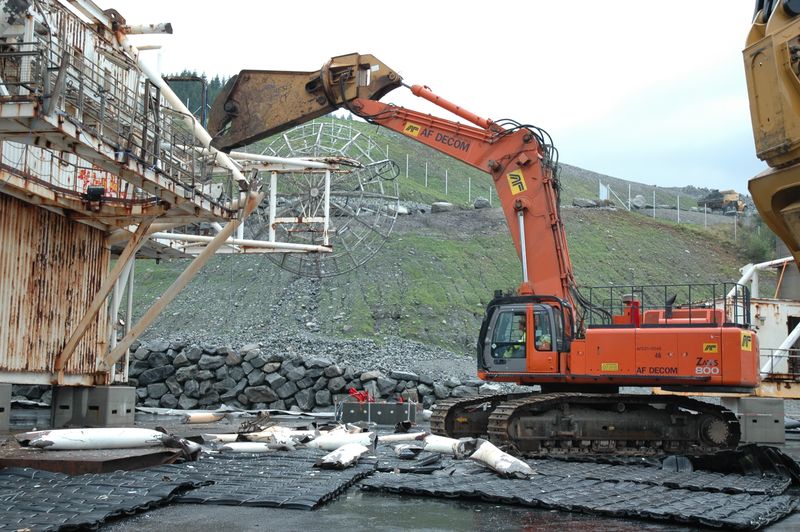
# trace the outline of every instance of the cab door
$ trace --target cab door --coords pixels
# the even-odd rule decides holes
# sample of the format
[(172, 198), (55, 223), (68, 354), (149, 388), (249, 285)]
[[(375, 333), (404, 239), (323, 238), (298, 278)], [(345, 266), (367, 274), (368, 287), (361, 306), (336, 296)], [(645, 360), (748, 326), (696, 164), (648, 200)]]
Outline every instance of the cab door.
[(558, 354), (556, 346), (561, 336), (556, 329), (556, 321), (553, 308), (548, 305), (535, 305), (530, 329), (533, 333), (528, 344), (528, 372), (533, 373), (553, 373), (558, 371)]
[(501, 309), (494, 313), (486, 334), (483, 352), (484, 364), (491, 371), (515, 373), (527, 372), (527, 340), (526, 330), (528, 323), (529, 312), (531, 305), (513, 305)]
[(491, 371), (513, 373), (552, 373), (558, 371), (558, 354), (556, 346), (560, 337), (557, 333), (553, 310), (549, 305), (535, 304), (526, 305), (509, 305), (495, 312), (487, 331), (483, 353), (483, 363)]

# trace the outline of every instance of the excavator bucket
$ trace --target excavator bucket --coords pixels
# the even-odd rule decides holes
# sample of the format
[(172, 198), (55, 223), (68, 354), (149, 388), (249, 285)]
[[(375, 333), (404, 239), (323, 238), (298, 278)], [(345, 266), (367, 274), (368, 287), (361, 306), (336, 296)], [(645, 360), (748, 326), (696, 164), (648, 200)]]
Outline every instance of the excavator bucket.
[(208, 129), (213, 136), (212, 145), (219, 150), (227, 152), (324, 115), (357, 98), (378, 99), (401, 84), (401, 77), (371, 55), (350, 54), (333, 58), (318, 71), (304, 72), (244, 70), (230, 79), (213, 103), (209, 118)]

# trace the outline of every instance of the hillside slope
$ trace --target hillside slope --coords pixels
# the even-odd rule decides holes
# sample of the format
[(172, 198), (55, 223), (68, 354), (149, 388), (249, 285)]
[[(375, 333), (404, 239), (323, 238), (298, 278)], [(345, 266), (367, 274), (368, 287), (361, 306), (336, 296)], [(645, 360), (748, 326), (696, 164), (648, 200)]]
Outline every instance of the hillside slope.
[[(489, 302), (495, 289), (515, 289), (522, 274), (500, 209), (482, 209), (400, 217), (386, 246), (366, 266), (342, 276), (318, 280), (299, 278), (275, 266), (263, 256), (215, 256), (145, 334), (145, 338), (211, 339), (237, 345), (281, 332), (339, 337), (406, 338), (472, 355), (485, 303)], [(738, 267), (745, 262), (731, 245), (703, 231), (621, 211), (564, 208), (563, 215), (576, 275), (581, 286), (621, 283), (651, 284), (720, 281), (735, 281), (739, 276)], [(187, 261), (137, 262), (134, 318), (138, 317), (186, 266)]]

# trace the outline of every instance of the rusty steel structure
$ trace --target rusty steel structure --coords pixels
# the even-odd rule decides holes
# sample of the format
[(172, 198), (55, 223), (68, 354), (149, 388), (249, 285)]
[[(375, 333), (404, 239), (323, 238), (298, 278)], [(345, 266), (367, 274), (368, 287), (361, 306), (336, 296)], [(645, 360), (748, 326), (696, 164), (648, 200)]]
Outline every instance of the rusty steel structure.
[[(387, 199), (368, 192), (378, 177), (370, 167), (339, 153), (299, 158), (247, 153), (225, 154), (211, 146), (211, 136), (156, 71), (151, 68), (127, 36), (134, 34), (172, 33), (171, 24), (130, 25), (116, 9), (102, 10), (90, 0), (0, 0), (0, 287), (0, 383), (87, 386), (126, 382), (128, 348), (215, 252), (333, 255), (334, 241), (349, 246), (346, 216), (357, 216), (361, 226), (372, 228), (366, 212), (375, 218), (395, 220), (397, 194)], [(135, 258), (194, 258), (190, 265), (135, 324), (126, 318), (123, 331), (118, 315), (124, 297), (128, 298), (126, 317), (130, 319)], [(307, 180), (311, 191), (291, 189), (294, 195), (316, 197), (315, 212), (297, 208), (288, 215), (276, 211), (276, 203), (304, 205), (281, 188), (278, 182), (295, 175)], [(349, 173), (356, 173), (348, 198), (352, 213), (331, 212), (336, 183)], [(245, 218), (260, 207), (271, 228), (266, 235), (245, 236)], [(288, 241), (274, 229), (279, 226), (291, 235), (303, 230), (316, 236), (301, 242)], [(261, 190), (259, 171), (269, 176), (269, 195)]]
[(128, 43), (127, 33), (172, 32), (168, 24), (132, 27), (114, 10), (102, 11), (89, 0), (0, 1), (0, 263), (0, 382), (72, 385), (108, 384), (116, 379), (115, 364), (125, 355), (120, 345), (131, 345), (131, 332), (118, 347), (115, 313), (136, 257), (186, 256), (147, 238), (148, 234), (202, 221), (229, 225), (232, 233), (244, 217), (243, 206), (262, 197), (254, 180), (246, 178), (230, 158), (209, 148), (210, 138), (183, 106), (177, 105), (165, 82), (144, 67), (137, 49)]

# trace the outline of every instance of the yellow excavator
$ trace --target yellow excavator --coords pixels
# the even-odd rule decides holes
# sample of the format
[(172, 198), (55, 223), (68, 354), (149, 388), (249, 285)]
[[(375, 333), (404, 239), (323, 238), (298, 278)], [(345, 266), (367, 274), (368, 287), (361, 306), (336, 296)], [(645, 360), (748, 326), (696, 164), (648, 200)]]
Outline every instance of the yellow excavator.
[(743, 52), (752, 123), (757, 156), (771, 167), (750, 180), (749, 189), (756, 207), (767, 224), (785, 243), (799, 265), (800, 263), (800, 0), (758, 0), (751, 29)]

